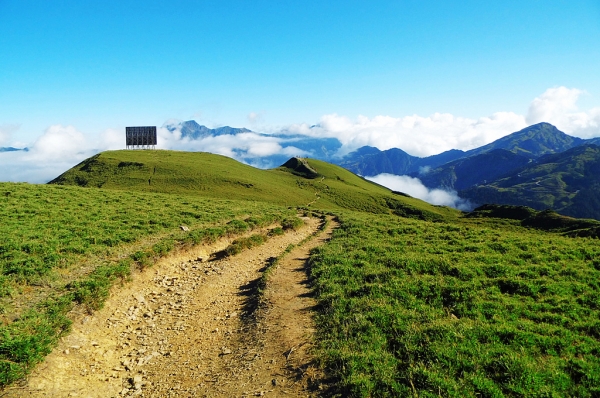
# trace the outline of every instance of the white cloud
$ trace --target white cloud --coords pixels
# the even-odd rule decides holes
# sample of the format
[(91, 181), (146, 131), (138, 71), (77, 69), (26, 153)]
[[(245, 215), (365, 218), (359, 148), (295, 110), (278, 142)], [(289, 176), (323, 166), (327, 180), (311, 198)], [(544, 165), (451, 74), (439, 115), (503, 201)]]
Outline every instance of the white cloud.
[[(512, 112), (497, 112), (489, 116), (477, 118), (466, 118), (446, 113), (437, 113), (427, 116), (414, 115), (398, 117), (380, 115), (374, 117), (358, 116), (355, 120), (343, 115), (331, 114), (322, 116), (317, 125), (297, 124), (282, 128), (271, 128), (269, 132), (320, 138), (333, 137), (341, 142), (340, 156), (366, 145), (374, 146), (380, 149), (399, 148), (414, 156), (428, 156), (452, 149), (469, 150), (486, 144), (534, 123), (545, 121), (553, 124), (566, 133), (583, 138), (600, 137), (600, 106), (583, 112), (577, 108), (577, 101), (584, 91), (575, 88), (557, 87), (547, 90), (532, 101), (525, 116)], [(72, 126), (52, 125), (30, 147), (30, 152), (0, 153), (0, 180), (40, 182), (49, 180), (85, 158), (103, 150), (124, 148), (124, 131), (108, 129), (97, 136), (86, 135)], [(178, 121), (171, 120), (158, 129), (158, 148), (194, 151), (205, 151), (220, 154), (261, 167), (273, 166), (260, 157), (275, 155), (300, 156), (312, 155), (294, 146), (298, 138), (250, 133), (209, 137), (199, 140), (182, 139), (180, 127), (168, 131), (167, 125), (179, 126)], [(19, 146), (10, 137), (20, 126), (0, 124), (0, 146)], [(253, 112), (248, 115), (249, 123), (262, 123), (263, 112)], [(436, 195), (429, 193), (432, 198)]]
[(381, 150), (399, 148), (414, 156), (429, 156), (453, 149), (469, 150), (487, 144), (535, 123), (546, 122), (553, 124), (566, 133), (583, 138), (600, 137), (600, 106), (586, 111), (580, 111), (577, 106), (577, 100), (585, 91), (563, 87), (549, 89), (532, 101), (526, 116), (511, 112), (497, 112), (492, 115), (475, 119), (461, 117), (446, 113), (436, 113), (427, 117), (416, 115), (397, 117), (380, 115), (370, 118), (362, 115), (354, 119), (336, 114), (323, 115), (316, 127), (305, 124), (295, 124), (283, 129), (287, 134), (301, 134), (313, 137), (335, 137), (344, 145), (338, 154), (342, 156), (365, 145), (377, 147)]
[(124, 145), (123, 134), (117, 130), (111, 129), (106, 130), (95, 139), (90, 138), (72, 126), (53, 125), (48, 128), (34, 143), (28, 146), (29, 151), (0, 152), (0, 181), (44, 183), (54, 178), (83, 160), (103, 150), (116, 149), (122, 149)]
[(311, 127), (305, 124), (293, 125), (286, 129), (289, 134), (303, 134), (315, 137), (333, 137), (339, 139), (343, 146), (339, 155), (344, 155), (360, 147), (367, 145), (376, 147), (382, 150), (393, 148), (400, 148), (413, 156), (429, 156), (451, 149), (459, 149), (468, 150), (488, 143), (520, 129), (526, 127), (525, 117), (511, 112), (497, 112), (490, 116), (477, 119), (462, 118), (449, 114), (436, 113), (427, 117), (415, 115), (397, 118), (389, 116), (378, 116), (371, 118), (360, 116), (354, 121), (347, 117), (333, 114), (323, 116), (317, 126)]
[(84, 135), (72, 126), (53, 125), (48, 128), (43, 135), (36, 140), (28, 153), (28, 157), (34, 160), (43, 161), (58, 160), (63, 161), (74, 158), (79, 158), (89, 151), (88, 144)]
[(125, 148), (125, 137), (123, 131), (118, 130), (114, 129), (108, 129), (100, 134), (100, 138), (98, 143), (96, 147), (101, 150), (117, 150)]
[(460, 198), (455, 191), (449, 191), (438, 189), (430, 189), (423, 185), (421, 181), (417, 178), (413, 178), (408, 176), (399, 176), (385, 173), (372, 177), (364, 177), (367, 179), (384, 186), (394, 191), (402, 192), (414, 197), (435, 205), (443, 205), (467, 211), (472, 209), (471, 203), (467, 200)]
[(568, 134), (583, 138), (590, 138), (600, 136), (600, 107), (593, 108), (586, 112), (578, 109), (577, 102), (580, 96), (586, 92), (575, 88), (571, 89), (562, 86), (548, 89), (541, 95), (535, 98), (530, 105), (526, 119), (529, 124), (533, 124), (541, 122), (547, 122), (553, 124), (560, 130)]
[(564, 119), (565, 115), (577, 109), (576, 102), (583, 91), (576, 89), (570, 89), (562, 86), (559, 87), (547, 89), (543, 94), (533, 100), (529, 107), (527, 118), (528, 124), (534, 124), (542, 122), (555, 123)]
[(240, 161), (246, 161), (252, 164), (266, 164), (262, 162), (257, 163), (249, 159), (274, 155), (307, 156), (309, 154), (293, 146), (284, 146), (286, 141), (285, 139), (278, 137), (267, 136), (254, 133), (242, 133), (235, 135), (223, 135), (194, 140), (187, 138), (181, 138), (181, 133), (179, 127), (170, 132), (165, 128), (161, 128), (156, 131), (159, 138), (158, 147), (165, 149), (172, 149), (192, 151), (202, 151), (214, 153), (234, 158)]

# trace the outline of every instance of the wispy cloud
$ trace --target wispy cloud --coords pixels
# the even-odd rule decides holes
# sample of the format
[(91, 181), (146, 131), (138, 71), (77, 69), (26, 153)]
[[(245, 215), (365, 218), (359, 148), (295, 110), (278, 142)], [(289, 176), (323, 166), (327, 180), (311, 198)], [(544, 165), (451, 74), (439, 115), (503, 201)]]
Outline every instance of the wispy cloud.
[(399, 176), (385, 173), (372, 177), (365, 178), (391, 189), (392, 190), (405, 193), (411, 196), (435, 205), (449, 206), (461, 210), (467, 211), (472, 209), (472, 205), (468, 200), (460, 198), (455, 191), (450, 191), (439, 189), (430, 189), (423, 185), (421, 181), (417, 178), (413, 178), (408, 176)]
[(32, 144), (28, 145), (28, 151), (0, 152), (0, 181), (44, 183), (54, 178), (83, 160), (103, 150), (123, 148), (124, 144), (123, 134), (113, 130), (107, 130), (95, 139), (91, 139), (73, 126), (52, 125)]
[(382, 115), (373, 117), (359, 116), (354, 119), (336, 114), (324, 115), (316, 126), (305, 124), (293, 124), (283, 130), (290, 134), (302, 134), (314, 137), (335, 137), (343, 144), (339, 155), (344, 155), (360, 147), (367, 145), (376, 147), (382, 150), (393, 148), (400, 148), (413, 156), (428, 156), (452, 149), (468, 150), (487, 144), (504, 136), (533, 124), (544, 121), (553, 124), (566, 133), (583, 138), (600, 137), (600, 106), (586, 111), (580, 111), (577, 106), (577, 101), (584, 90), (556, 87), (547, 90), (531, 102), (527, 114), (523, 115), (512, 112), (497, 112), (492, 115), (475, 119), (462, 117), (446, 113), (438, 113), (428, 116), (415, 115), (400, 117), (386, 116)]
[[(396, 117), (382, 115), (373, 117), (360, 116), (353, 118), (336, 114), (323, 115), (317, 125), (295, 124), (284, 127), (261, 129), (271, 134), (243, 133), (235, 136), (225, 135), (195, 140), (182, 138), (180, 129), (170, 131), (165, 128), (158, 128), (158, 148), (194, 151), (205, 151), (225, 155), (258, 167), (270, 167), (275, 166), (264, 159), (271, 155), (308, 156), (313, 154), (299, 149), (296, 134), (312, 138), (336, 138), (343, 144), (337, 155), (342, 156), (364, 145), (374, 146), (382, 150), (396, 147), (416, 156), (428, 156), (452, 149), (468, 150), (484, 145), (534, 123), (545, 121), (553, 124), (566, 133), (583, 138), (600, 137), (600, 106), (586, 111), (580, 110), (577, 105), (578, 100), (585, 92), (576, 88), (556, 87), (547, 90), (532, 101), (525, 115), (509, 112), (496, 112), (489, 116), (472, 119), (445, 113), (437, 113), (427, 116), (416, 115)], [(109, 129), (96, 136), (83, 133), (73, 126), (52, 125), (35, 142), (28, 145), (30, 152), (0, 153), (0, 181), (15, 181), (45, 182), (93, 154), (103, 150), (124, 148), (124, 131)], [(20, 126), (12, 124), (0, 125), (0, 146), (24, 146), (11, 140)], [(250, 113), (247, 118), (251, 126), (263, 123), (263, 111)]]
[(2, 146), (9, 142), (13, 133), (18, 130), (20, 126), (16, 124), (3, 124), (1, 125), (0, 126), (0, 146)]
[(249, 126), (254, 127), (258, 125), (262, 125), (264, 122), (264, 111), (260, 111), (262, 112), (251, 112), (247, 115), (247, 119), (249, 123)]

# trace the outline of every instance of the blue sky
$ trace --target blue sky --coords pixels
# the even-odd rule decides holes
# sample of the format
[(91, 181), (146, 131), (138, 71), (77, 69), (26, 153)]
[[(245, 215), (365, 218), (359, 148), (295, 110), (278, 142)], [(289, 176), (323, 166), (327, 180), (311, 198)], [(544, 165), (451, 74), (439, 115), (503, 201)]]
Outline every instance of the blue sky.
[[(56, 126), (71, 128), (85, 138), (123, 130), (126, 125), (162, 125), (167, 119), (194, 120), (211, 127), (229, 125), (269, 132), (290, 126), (314, 125), (333, 115), (344, 120), (332, 128), (337, 136), (344, 136), (343, 126), (350, 124), (348, 132), (361, 123), (363, 136), (377, 130), (376, 117), (400, 119), (416, 115), (425, 119), (439, 113), (476, 121), (502, 111), (521, 116), (525, 122), (538, 120), (528, 115), (533, 101), (552, 94), (551, 103), (563, 103), (554, 120), (568, 120), (562, 130), (576, 135), (581, 121), (572, 115), (586, 113), (585, 137), (600, 135), (594, 124), (600, 103), (600, 2), (596, 0), (446, 1), (180, 1), (62, 1), (0, 0), (0, 146), (30, 144)], [(449, 141), (435, 150), (454, 144), (467, 147), (477, 141)], [(425, 154), (426, 141), (412, 153)], [(520, 126), (521, 121), (502, 125), (507, 129)], [(389, 140), (382, 147), (405, 141)], [(396, 134), (391, 129), (380, 134)]]

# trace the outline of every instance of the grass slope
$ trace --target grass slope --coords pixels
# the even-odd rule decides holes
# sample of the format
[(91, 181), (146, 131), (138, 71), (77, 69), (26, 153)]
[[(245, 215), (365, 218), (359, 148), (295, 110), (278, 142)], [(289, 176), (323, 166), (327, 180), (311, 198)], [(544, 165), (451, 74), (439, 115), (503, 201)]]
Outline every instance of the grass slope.
[(311, 257), (311, 274), (320, 306), (317, 320), (319, 354), (335, 380), (329, 395), (361, 397), (403, 396), (422, 397), (550, 397), (559, 396), (594, 397), (600, 394), (600, 255), (597, 239), (575, 239), (519, 226), (518, 221), (493, 219), (461, 219), (450, 223), (388, 218), (362, 213), (344, 213), (330, 243), (317, 249)]
[[(67, 186), (0, 183), (0, 192), (3, 198), (0, 217), (0, 387), (21, 378), (48, 353), (61, 335), (68, 332), (71, 323), (67, 314), (78, 303), (91, 312), (99, 308), (108, 296), (111, 285), (128, 277), (133, 267), (148, 267), (156, 259), (179, 247), (211, 241), (220, 237), (279, 222), (282, 228), (295, 223), (296, 210), (266, 202), (243, 200), (208, 199), (197, 195), (175, 195), (119, 190), (89, 189)], [(180, 225), (186, 225), (190, 231), (181, 231)]]
[(412, 213), (426, 213), (434, 217), (455, 217), (460, 213), (448, 208), (431, 206), (419, 200), (391, 194), (390, 190), (360, 177), (338, 166), (312, 159), (308, 160), (309, 168), (300, 161), (292, 161), (281, 167), (270, 170), (257, 169), (223, 156), (198, 152), (158, 151), (112, 151), (104, 152), (86, 160), (50, 182), (54, 184), (161, 193), (197, 195), (208, 198), (220, 198), (261, 201), (288, 206), (305, 206), (310, 203), (312, 207), (328, 210), (351, 209), (386, 214), (390, 214), (390, 208), (406, 207)]
[[(445, 208), (435, 208), (411, 198), (396, 198), (389, 190), (360, 178), (341, 168), (317, 161), (293, 160), (284, 167), (268, 171), (256, 169), (219, 155), (164, 151), (118, 151), (103, 153), (88, 159), (47, 185), (0, 183), (0, 192), (5, 199), (0, 210), (0, 385), (6, 385), (23, 376), (49, 352), (59, 337), (68, 331), (70, 323), (67, 313), (78, 303), (92, 311), (102, 306), (113, 283), (127, 278), (132, 268), (149, 266), (159, 257), (178, 247), (200, 243), (277, 222), (281, 225), (274, 232), (296, 226), (296, 208), (309, 205), (323, 209), (361, 209), (388, 216), (399, 211), (421, 218), (442, 218), (446, 215), (456, 215), (455, 211)], [(256, 234), (246, 240), (239, 240), (227, 250), (233, 252), (263, 242), (269, 235)], [(179, 225), (186, 225), (190, 231), (181, 231)]]

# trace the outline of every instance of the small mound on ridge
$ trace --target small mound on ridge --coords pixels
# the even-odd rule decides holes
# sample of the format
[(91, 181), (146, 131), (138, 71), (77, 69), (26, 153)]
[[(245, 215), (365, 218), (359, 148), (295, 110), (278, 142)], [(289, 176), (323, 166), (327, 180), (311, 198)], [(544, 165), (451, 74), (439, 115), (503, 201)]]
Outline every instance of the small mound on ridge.
[(311, 167), (306, 159), (296, 157), (291, 158), (285, 163), (281, 166), (290, 170), (293, 174), (307, 178), (312, 179), (319, 177), (319, 173), (315, 169)]

